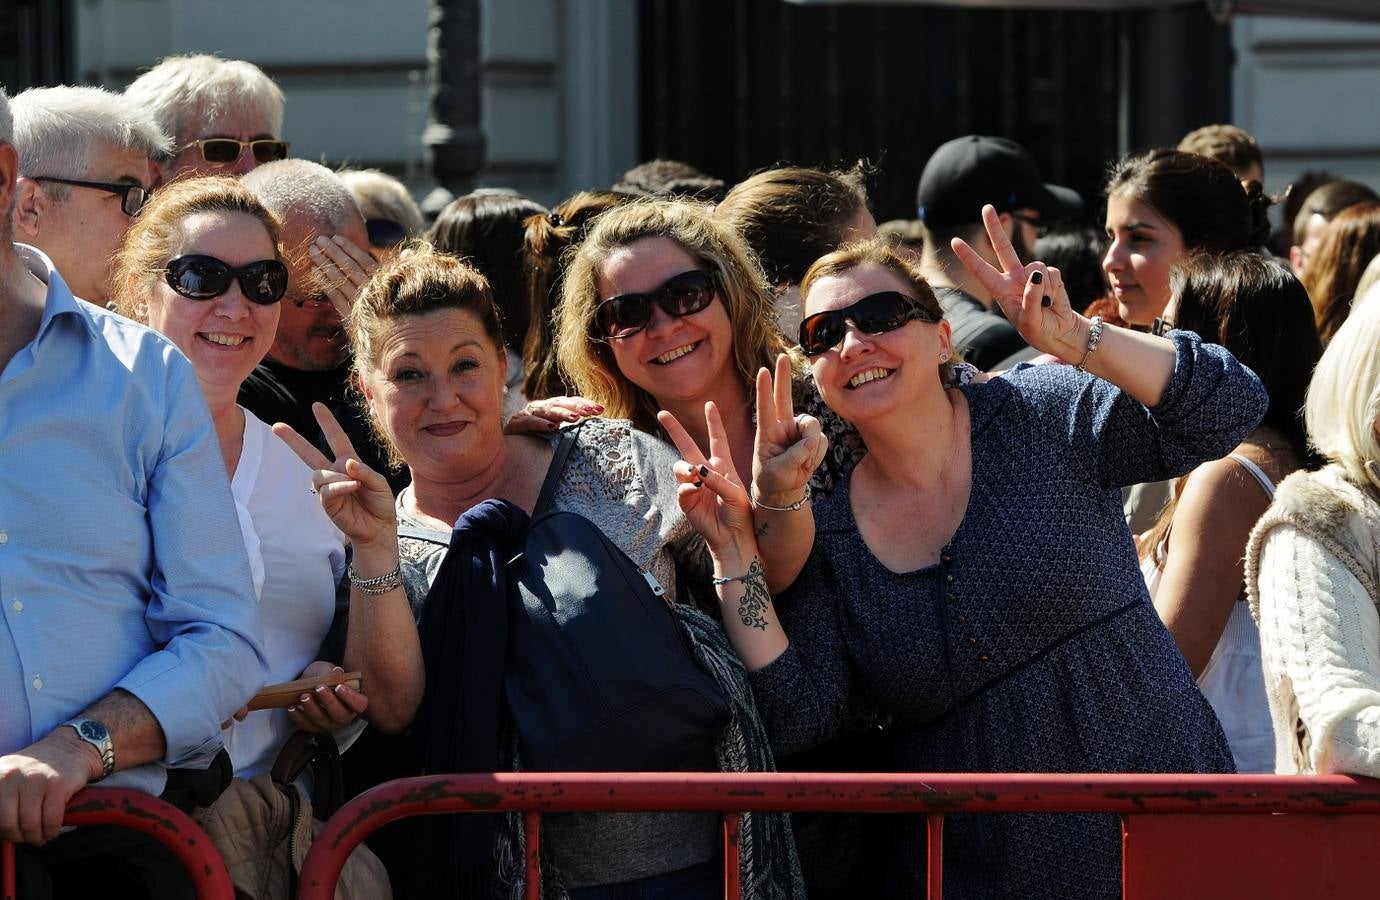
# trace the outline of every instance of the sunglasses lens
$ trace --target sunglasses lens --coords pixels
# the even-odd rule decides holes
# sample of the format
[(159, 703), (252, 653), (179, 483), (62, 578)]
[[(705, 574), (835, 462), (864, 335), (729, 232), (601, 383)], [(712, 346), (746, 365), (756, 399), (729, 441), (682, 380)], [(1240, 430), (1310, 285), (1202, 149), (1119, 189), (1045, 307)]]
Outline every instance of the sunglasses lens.
[(896, 329), (907, 322), (906, 316), (911, 306), (901, 294), (891, 292), (867, 296), (853, 305), (851, 316), (861, 330), (871, 334), (880, 333)]
[(707, 273), (698, 271), (683, 274), (672, 279), (660, 288), (657, 294), (657, 302), (670, 315), (678, 317), (694, 314), (706, 308), (713, 299), (713, 282)]
[(830, 311), (808, 317), (801, 322), (799, 336), (799, 343), (805, 354), (811, 356), (825, 352), (839, 342), (842, 337), (842, 316), (837, 311)]
[(599, 306), (596, 317), (600, 333), (609, 338), (618, 338), (627, 336), (645, 327), (650, 318), (650, 299), (644, 295), (628, 295), (623, 297), (617, 297), (605, 302)]
[(288, 146), (285, 142), (273, 140), (256, 140), (251, 145), (256, 162), (263, 163), (284, 159), (287, 157)]
[(192, 299), (209, 299), (219, 296), (228, 288), (231, 277), (230, 269), (221, 261), (209, 256), (194, 255), (177, 258), (168, 264), (168, 282), (175, 292)]
[(259, 305), (268, 305), (278, 302), (285, 294), (288, 282), (288, 273), (284, 264), (275, 260), (264, 260), (247, 265), (239, 272), (239, 280), (241, 289), (247, 299)]
[(390, 249), (406, 240), (406, 234), (402, 225), (392, 219), (367, 219), (366, 226), (369, 242), (372, 247), (383, 249)]
[(238, 141), (230, 139), (208, 139), (201, 143), (202, 154), (205, 161), (209, 163), (219, 164), (232, 163), (238, 159), (241, 149), (241, 145)]

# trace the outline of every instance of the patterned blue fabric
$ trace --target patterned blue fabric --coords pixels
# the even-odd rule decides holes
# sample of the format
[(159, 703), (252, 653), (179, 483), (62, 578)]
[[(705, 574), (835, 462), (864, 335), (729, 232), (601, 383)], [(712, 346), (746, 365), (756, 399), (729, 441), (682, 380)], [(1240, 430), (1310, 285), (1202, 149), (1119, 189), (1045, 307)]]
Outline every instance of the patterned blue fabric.
[[(1148, 598), (1120, 506), (1119, 486), (1174, 476), (1230, 451), (1261, 418), (1267, 398), (1256, 376), (1221, 349), (1176, 331), (1177, 367), (1161, 405), (1150, 411), (1107, 383), (1061, 365), (1019, 366), (1006, 377), (963, 387), (971, 412), (973, 472), (970, 506), (938, 565), (902, 575), (886, 570), (866, 548), (851, 513), (849, 484), (815, 504), (818, 534), (811, 557), (795, 586), (778, 600), (778, 610), (791, 641), (788, 651), (752, 677), (760, 709), (777, 753), (796, 752), (828, 738), (847, 715), (851, 690), (893, 717), (886, 768), (923, 772), (1231, 772), (1233, 759), (1218, 723)], [(945, 897), (1120, 897), (1120, 831), (1115, 817), (1087, 815), (953, 815), (946, 820)], [(897, 896), (920, 896), (925, 862), (922, 818), (897, 817), (887, 855), (897, 869), (886, 878)]]

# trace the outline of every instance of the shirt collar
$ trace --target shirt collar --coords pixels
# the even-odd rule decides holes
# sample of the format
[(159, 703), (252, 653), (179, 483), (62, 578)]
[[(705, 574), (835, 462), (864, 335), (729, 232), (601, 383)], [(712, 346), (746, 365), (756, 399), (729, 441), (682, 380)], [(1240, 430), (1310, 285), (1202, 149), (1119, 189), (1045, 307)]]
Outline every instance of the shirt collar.
[(15, 242), (14, 246), (21, 263), (47, 287), (42, 318), (35, 340), (35, 345), (43, 338), (53, 321), (60, 316), (71, 316), (80, 321), (92, 337), (99, 336), (94, 322), (54, 267), (50, 259), (39, 248)]

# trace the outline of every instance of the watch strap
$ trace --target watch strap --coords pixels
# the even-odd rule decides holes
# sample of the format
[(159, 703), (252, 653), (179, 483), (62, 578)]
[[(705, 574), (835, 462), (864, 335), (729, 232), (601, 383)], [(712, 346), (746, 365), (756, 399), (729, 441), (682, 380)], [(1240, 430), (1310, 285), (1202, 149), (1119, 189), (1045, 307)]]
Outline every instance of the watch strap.
[(102, 761), (102, 773), (95, 781), (103, 780), (113, 772), (115, 763), (113, 744), (108, 730), (104, 724), (93, 719), (80, 718), (67, 721), (64, 725), (72, 727), (76, 732), (79, 738), (96, 749)]

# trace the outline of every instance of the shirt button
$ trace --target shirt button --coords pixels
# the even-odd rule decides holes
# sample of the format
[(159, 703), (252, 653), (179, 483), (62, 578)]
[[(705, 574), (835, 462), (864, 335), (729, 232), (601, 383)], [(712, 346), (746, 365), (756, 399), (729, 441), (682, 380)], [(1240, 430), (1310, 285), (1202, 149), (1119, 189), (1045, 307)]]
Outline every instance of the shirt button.
[(974, 647), (978, 644), (975, 638), (970, 637), (968, 640), (969, 647)]
[(989, 657), (985, 654), (979, 656), (980, 662), (985, 663), (989, 662)]
[(21, 600), (15, 600), (12, 605), (13, 610), (17, 613), (21, 613), (23, 611), (24, 605)]
[(41, 677), (35, 676), (32, 682), (32, 685), (35, 690), (41, 690), (43, 685)]
[(8, 540), (8, 535), (4, 530), (0, 530), (0, 546), (7, 544)]
[(944, 553), (941, 558), (943, 563), (947, 564), (952, 562), (952, 554)]
[(955, 579), (954, 575), (950, 573), (945, 575), (945, 579), (947, 583), (953, 583)]

